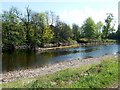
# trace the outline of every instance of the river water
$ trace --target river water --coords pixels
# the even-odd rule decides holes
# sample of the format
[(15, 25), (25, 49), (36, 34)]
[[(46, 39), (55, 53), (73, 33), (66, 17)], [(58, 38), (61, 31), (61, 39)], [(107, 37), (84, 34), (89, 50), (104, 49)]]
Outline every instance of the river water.
[(11, 53), (3, 53), (2, 56), (2, 68), (3, 72), (13, 71), (16, 70), (32, 68), (41, 67), (45, 65), (50, 64), (56, 63), (60, 61), (69, 60), (80, 58), (80, 60), (86, 58), (98, 57), (100, 56), (112, 54), (116, 54), (120, 51), (119, 46), (120, 48), (120, 44), (112, 44), (108, 45), (104, 45), (90, 46), (82, 46), (75, 48), (70, 48), (54, 50), (51, 50), (43, 52), (36, 52), (36, 53), (32, 51), (18, 50)]

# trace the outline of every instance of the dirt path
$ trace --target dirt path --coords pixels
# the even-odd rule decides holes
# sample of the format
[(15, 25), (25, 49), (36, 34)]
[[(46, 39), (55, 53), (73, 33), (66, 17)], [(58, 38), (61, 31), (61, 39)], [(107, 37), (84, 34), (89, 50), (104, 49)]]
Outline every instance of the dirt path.
[(0, 79), (0, 81), (5, 82), (9, 82), (22, 79), (30, 77), (33, 77), (47, 74), (51, 74), (57, 71), (63, 70), (67, 68), (79, 67), (83, 65), (96, 64), (101, 62), (104, 58), (113, 57), (117, 57), (117, 55), (106, 55), (104, 56), (95, 58), (81, 59), (81, 60), (79, 59), (67, 61), (60, 62), (55, 64), (42, 67), (41, 67), (34, 69), (30, 69), (15, 71), (5, 73), (1, 74), (0, 75), (1, 76), (2, 76)]

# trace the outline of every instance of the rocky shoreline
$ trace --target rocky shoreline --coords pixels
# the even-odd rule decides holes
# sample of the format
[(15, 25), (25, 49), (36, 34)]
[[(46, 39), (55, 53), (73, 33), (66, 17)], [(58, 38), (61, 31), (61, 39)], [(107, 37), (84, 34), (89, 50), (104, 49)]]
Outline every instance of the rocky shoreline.
[(69, 68), (78, 67), (85, 65), (96, 64), (100, 63), (100, 62), (106, 58), (113, 57), (118, 57), (118, 55), (107, 55), (103, 56), (94, 58), (83, 59), (79, 59), (79, 58), (75, 60), (65, 61), (57, 63), (50, 65), (45, 66), (43, 67), (39, 67), (35, 69), (29, 69), (16, 71), (12, 71), (0, 74), (0, 81), (3, 83), (10, 82), (26, 78), (30, 78), (32, 77), (39, 76), (47, 74), (51, 74), (55, 72)]

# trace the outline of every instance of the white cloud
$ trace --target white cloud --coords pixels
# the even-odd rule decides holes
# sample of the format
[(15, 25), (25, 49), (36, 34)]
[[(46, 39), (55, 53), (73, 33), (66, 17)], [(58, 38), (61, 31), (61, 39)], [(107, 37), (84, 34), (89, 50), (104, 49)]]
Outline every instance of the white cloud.
[(79, 25), (79, 26), (83, 25), (81, 24), (87, 19), (85, 18), (92, 17), (96, 24), (98, 21), (102, 21), (104, 24), (104, 20), (105, 20), (107, 16), (106, 13), (113, 13), (114, 16), (116, 21), (116, 26), (115, 27), (117, 30), (117, 26), (118, 20), (117, 21), (118, 17), (118, 10), (114, 9), (110, 9), (98, 10), (93, 9), (89, 7), (84, 7), (86, 8), (79, 10), (81, 9), (71, 10), (64, 10), (63, 12), (59, 12), (58, 15), (59, 15), (61, 20), (71, 25), (73, 23), (75, 23)]

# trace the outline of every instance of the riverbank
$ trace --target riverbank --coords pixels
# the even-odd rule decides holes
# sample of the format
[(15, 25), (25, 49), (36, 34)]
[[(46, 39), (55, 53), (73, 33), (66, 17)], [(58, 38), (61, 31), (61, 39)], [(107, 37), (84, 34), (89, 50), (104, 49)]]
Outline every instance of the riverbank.
[(38, 51), (42, 51), (53, 50), (66, 48), (72, 48), (79, 47), (81, 45), (79, 44), (71, 44), (73, 45), (63, 46), (56, 47), (44, 48), (37, 48)]
[(35, 49), (39, 52), (41, 52), (49, 50), (54, 50), (68, 48), (74, 48), (82, 46), (93, 46), (102, 45), (106, 45), (115, 44), (115, 42), (110, 42), (112, 43), (108, 42), (110, 43), (103, 43), (94, 42), (90, 43), (81, 43), (68, 45), (56, 47), (43, 48), (39, 47)]
[(65, 61), (50, 65), (50, 64), (46, 66), (37, 68), (35, 69), (29, 69), (16, 71), (12, 71), (5, 73), (2, 74), (2, 79), (1, 77), (0, 81), (5, 82), (9, 82), (22, 79), (27, 78), (43, 75), (47, 74), (51, 74), (57, 71), (63, 70), (67, 68), (71, 68), (76, 67), (87, 65), (99, 63), (105, 58), (113, 57), (117, 57), (117, 55), (105, 55), (105, 56), (94, 58), (82, 59), (81, 61), (79, 58), (75, 60)]
[[(117, 40), (105, 39), (105, 40), (92, 40), (92, 39), (90, 40), (89, 39), (81, 39), (78, 43), (74, 43), (75, 44), (61, 43), (61, 45), (59, 46), (58, 45), (55, 45), (55, 47), (50, 47), (50, 46), (52, 46), (52, 45), (48, 45), (49, 47), (48, 49), (46, 46), (45, 48), (38, 48), (36, 50), (39, 50), (39, 51), (46, 51), (46, 50), (55, 50), (55, 49), (62, 49), (62, 48), (73, 48), (73, 47), (79, 47), (79, 46), (94, 46), (94, 45), (107, 45), (107, 44), (114, 44), (117, 43)], [(54, 46), (54, 45), (53, 46)]]
[[(6, 77), (8, 83), (3, 83), (3, 88), (24, 88), (61, 88), (61, 87), (68, 88), (103, 88), (111, 86), (113, 87), (114, 83), (116, 83), (118, 78), (118, 57), (117, 55), (107, 55), (105, 56), (96, 58), (92, 58), (80, 60), (77, 59), (77, 60), (66, 61), (52, 65), (41, 68), (39, 68), (32, 70), (26, 70), (10, 72), (3, 75), (4, 81)], [(10, 82), (10, 78), (11, 80), (13, 82)], [(12, 79), (12, 78), (16, 78), (17, 79)], [(34, 78), (29, 78), (32, 77)], [(33, 73), (33, 77), (32, 75)], [(22, 76), (23, 75), (25, 76)], [(115, 87), (116, 89), (116, 86)]]
[(70, 44), (71, 43), (66, 43), (52, 44), (46, 44), (42, 47), (38, 47), (38, 46), (34, 48), (31, 48), (29, 45), (29, 47), (25, 45), (21, 46), (15, 46), (11, 44), (12, 45), (4, 45), (6, 46), (3, 45), (2, 49), (0, 49), (3, 53), (6, 52), (16, 50), (26, 50), (30, 49), (28, 50), (41, 51), (54, 50), (58, 49), (67, 48), (72, 48), (82, 46), (90, 46), (97, 45), (101, 45), (114, 44), (119, 42), (116, 40), (107, 39), (103, 40), (96, 40), (98, 39), (94, 40), (90, 39), (90, 40), (85, 38), (83, 39), (81, 39), (77, 42), (72, 43)]
[[(47, 47), (35, 47), (35, 52), (36, 51), (43, 52), (41, 51), (53, 50), (66, 48), (70, 48), (79, 47), (81, 45), (78, 43), (75, 44), (65, 45), (56, 46), (52, 47), (53, 46)], [(5, 47), (5, 46), (2, 47), (1, 52), (5, 53), (4, 52), (12, 51), (13, 53), (14, 50), (34, 50), (34, 49), (30, 49), (30, 46), (29, 49), (28, 48), (27, 46), (14, 46), (16, 47), (9, 45)]]

